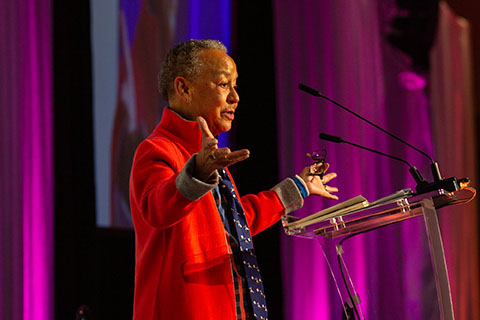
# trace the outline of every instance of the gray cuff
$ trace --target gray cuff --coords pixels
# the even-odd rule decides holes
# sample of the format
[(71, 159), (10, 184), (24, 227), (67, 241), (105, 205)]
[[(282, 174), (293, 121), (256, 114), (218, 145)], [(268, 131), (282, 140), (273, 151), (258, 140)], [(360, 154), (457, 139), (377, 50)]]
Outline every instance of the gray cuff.
[(303, 206), (303, 198), (300, 191), (296, 185), (293, 179), (287, 178), (276, 185), (271, 189), (276, 192), (286, 209), (286, 214), (295, 211)]
[(181, 170), (176, 179), (176, 186), (179, 192), (188, 199), (194, 201), (199, 199), (216, 187), (218, 183), (219, 178), (219, 174), (215, 171), (212, 175), (207, 182), (202, 181), (194, 177), (193, 174), (195, 167), (195, 160), (196, 154), (194, 154), (186, 163), (183, 169)]

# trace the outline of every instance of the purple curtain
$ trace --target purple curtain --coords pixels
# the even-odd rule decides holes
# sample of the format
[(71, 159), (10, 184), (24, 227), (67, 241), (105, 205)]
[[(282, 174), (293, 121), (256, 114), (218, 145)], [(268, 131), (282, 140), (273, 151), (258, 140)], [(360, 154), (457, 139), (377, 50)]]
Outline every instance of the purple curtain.
[(52, 104), (52, 48), (51, 5), (50, 1), (21, 0), (17, 1), (1, 0), (0, 5), (0, 145), (1, 150), (0, 163), (0, 252), (0, 319), (53, 319), (53, 211)]
[[(432, 119), (438, 160), (442, 165), (442, 173), (447, 177), (454, 175), (473, 178), (472, 185), (476, 187), (478, 183), (474, 178), (478, 176), (478, 138), (475, 127), (475, 112), (473, 100), (473, 81), (472, 52), (470, 34), (470, 23), (463, 18), (457, 16), (445, 1), (440, 1), (439, 22), (436, 43), (431, 53), (430, 94), (432, 105)], [(466, 205), (445, 208), (440, 216), (440, 221), (442, 229), (451, 286), (452, 296), (457, 319), (480, 319), (479, 260), (478, 227), (478, 201), (473, 201)]]
[[(430, 107), (425, 88), (426, 78), (411, 72), (409, 59), (386, 43), (386, 33), (395, 8), (394, 1), (300, 0), (296, 1), (274, 1), (275, 38), (278, 113), (280, 174), (285, 177), (291, 172), (298, 172), (309, 162), (305, 153), (326, 147), (331, 170), (339, 175), (332, 184), (339, 187), (341, 201), (361, 194), (371, 201), (407, 187), (414, 188), (415, 184), (405, 165), (343, 144), (334, 144), (320, 141), (317, 136), (322, 132), (340, 136), (345, 140), (398, 156), (413, 164), (430, 180), (427, 158), (403, 145), (335, 106), (298, 90), (297, 86), (301, 82), (314, 87), (384, 128), (396, 134), (432, 156), (434, 152), (430, 116)], [(415, 319), (438, 318), (438, 308), (436, 304), (434, 280), (431, 274), (431, 265), (422, 218), (415, 218), (408, 221), (358, 236), (345, 243), (350, 274), (362, 301), (361, 305), (366, 319)], [(340, 319), (341, 308), (319, 245), (314, 241), (284, 236), (283, 241), (283, 266), (286, 319)], [(304, 216), (336, 203), (329, 200), (309, 198), (303, 209), (294, 215)]]

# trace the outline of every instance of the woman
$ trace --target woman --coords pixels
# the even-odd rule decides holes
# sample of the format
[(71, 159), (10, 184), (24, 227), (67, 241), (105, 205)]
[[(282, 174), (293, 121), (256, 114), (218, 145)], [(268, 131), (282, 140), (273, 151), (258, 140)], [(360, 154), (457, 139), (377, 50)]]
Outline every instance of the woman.
[(336, 192), (337, 188), (324, 186), (337, 175), (333, 172), (322, 177), (309, 173), (317, 168), (306, 167), (301, 174), (284, 180), (270, 190), (240, 198), (227, 167), (248, 158), (250, 154), (247, 149), (232, 151), (227, 148), (218, 148), (216, 135), (230, 130), (240, 100), (235, 86), (238, 75), (235, 64), (222, 43), (211, 40), (190, 40), (176, 46), (168, 53), (159, 76), (160, 91), (170, 106), (164, 110), (161, 122), (153, 132), (137, 149), (130, 178), (130, 200), (136, 235), (136, 264), (134, 319), (267, 319), (265, 298), (252, 244), (251, 237), (277, 222), (281, 216), (302, 207), (304, 198), (310, 194), (337, 199), (331, 192)]

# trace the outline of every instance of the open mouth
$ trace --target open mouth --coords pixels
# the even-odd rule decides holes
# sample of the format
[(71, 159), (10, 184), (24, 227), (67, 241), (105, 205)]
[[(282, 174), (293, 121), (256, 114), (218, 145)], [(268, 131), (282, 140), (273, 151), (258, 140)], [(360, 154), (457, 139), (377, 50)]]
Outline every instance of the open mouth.
[(234, 119), (234, 111), (225, 111), (223, 112), (222, 113), (223, 117), (230, 121), (233, 121)]

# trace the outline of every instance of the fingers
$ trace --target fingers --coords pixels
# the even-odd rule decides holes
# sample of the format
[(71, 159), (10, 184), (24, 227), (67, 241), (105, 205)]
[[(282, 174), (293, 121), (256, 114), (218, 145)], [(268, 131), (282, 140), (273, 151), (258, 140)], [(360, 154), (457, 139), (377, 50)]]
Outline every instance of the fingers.
[(214, 139), (203, 139), (202, 142), (202, 148), (207, 150), (216, 150), (217, 148), (218, 140)]
[(330, 193), (334, 192), (338, 192), (338, 188), (337, 187), (333, 187), (331, 186), (325, 185), (325, 190)]
[(197, 155), (194, 176), (205, 182), (212, 174), (215, 170), (232, 165), (249, 157), (250, 153), (247, 149), (244, 149), (232, 152), (229, 148), (217, 148), (218, 141), (211, 132), (206, 121), (202, 116), (197, 117), (197, 122), (202, 135), (202, 144), (201, 149)]
[(338, 192), (338, 188), (337, 187), (325, 186), (325, 191), (327, 191), (329, 193)]
[(339, 188), (326, 185), (323, 185), (323, 186), (318, 193), (318, 195), (319, 195), (326, 198), (337, 200), (339, 199), (338, 196), (337, 196), (331, 193), (339, 192), (338, 191), (338, 189)]
[[(333, 179), (337, 177), (337, 173), (331, 173), (325, 174), (322, 179), (318, 170), (312, 175), (312, 165), (304, 168), (299, 175), (305, 182), (309, 191), (310, 195), (316, 195), (331, 199), (338, 200), (338, 196), (331, 193), (338, 192), (338, 188), (326, 185)], [(324, 174), (328, 169), (330, 164), (325, 163), (321, 169)]]
[(322, 183), (325, 184), (329, 183), (331, 180), (337, 177), (337, 174), (335, 173), (331, 173), (324, 175), (322, 179)]
[(212, 158), (214, 158), (214, 160), (223, 158), (231, 152), (229, 148), (218, 148), (220, 149), (215, 149), (212, 153)]
[(309, 175), (316, 175), (323, 176), (328, 169), (330, 165), (327, 163), (318, 162), (312, 164), (308, 167), (309, 169)]
[(325, 175), (324, 175), (321, 181), (324, 187), (324, 189), (326, 192), (327, 193), (321, 196), (332, 199), (337, 200), (338, 200), (338, 196), (332, 194), (330, 193), (337, 192), (338, 192), (338, 188), (336, 187), (328, 186), (327, 183), (328, 183), (333, 179), (337, 177), (337, 174), (335, 173), (330, 173)]
[(325, 174), (328, 170), (330, 166), (329, 163), (324, 163), (323, 166), (323, 173)]
[[(326, 191), (323, 195), (322, 193), (322, 196), (329, 199), (337, 200), (339, 199), (338, 196), (334, 195), (327, 191), (327, 193)], [(338, 192), (338, 189), (337, 190)]]
[(225, 156), (226, 161), (230, 161), (230, 165), (246, 159), (249, 158), (250, 154), (250, 151), (247, 149), (242, 149), (230, 153)]
[(229, 148), (219, 148), (221, 149), (217, 149), (212, 152), (211, 157), (216, 163), (219, 167), (222, 167), (234, 164), (240, 161), (242, 161), (248, 158), (250, 154), (250, 153), (248, 149), (244, 149), (231, 152)]

